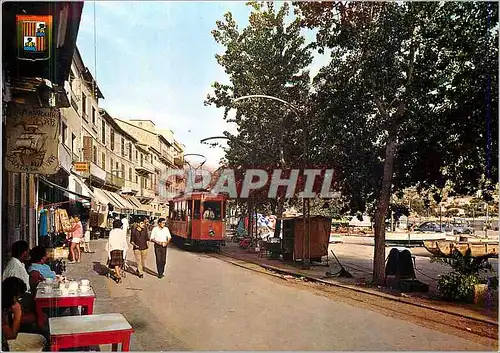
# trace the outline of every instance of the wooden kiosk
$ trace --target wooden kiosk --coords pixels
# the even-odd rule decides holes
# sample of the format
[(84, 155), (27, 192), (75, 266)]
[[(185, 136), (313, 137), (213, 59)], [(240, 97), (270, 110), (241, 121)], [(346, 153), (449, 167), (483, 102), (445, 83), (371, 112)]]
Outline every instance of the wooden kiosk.
[[(308, 244), (306, 244), (306, 253), (303, 252), (305, 232), (304, 227), (304, 219), (302, 216), (292, 217), (282, 218), (283, 227), (282, 253), (284, 261), (293, 261), (302, 260), (304, 253), (307, 259)], [(331, 226), (331, 218), (322, 216), (310, 216), (310, 250), (309, 259), (312, 261), (321, 262), (321, 258), (328, 255), (328, 249)]]

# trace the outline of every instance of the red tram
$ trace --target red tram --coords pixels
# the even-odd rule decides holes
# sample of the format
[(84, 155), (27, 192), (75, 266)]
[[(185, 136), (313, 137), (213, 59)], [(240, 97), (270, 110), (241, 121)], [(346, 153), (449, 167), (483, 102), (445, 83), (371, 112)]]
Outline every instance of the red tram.
[(226, 203), (227, 197), (223, 195), (213, 195), (209, 192), (201, 191), (203, 192), (194, 192), (188, 195), (179, 196), (170, 201), (169, 206), (169, 214), (168, 225), (174, 242), (181, 246), (186, 245), (196, 247), (207, 247), (219, 249), (224, 242), (224, 237), (226, 229), (225, 221)]

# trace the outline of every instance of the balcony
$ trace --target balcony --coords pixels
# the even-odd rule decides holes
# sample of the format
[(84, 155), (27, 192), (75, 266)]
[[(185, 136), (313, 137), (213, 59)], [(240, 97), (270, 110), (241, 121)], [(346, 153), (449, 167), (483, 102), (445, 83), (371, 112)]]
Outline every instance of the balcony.
[(70, 174), (73, 164), (72, 155), (68, 147), (66, 147), (63, 143), (59, 143), (59, 152), (58, 150), (59, 163), (60, 167), (65, 170), (68, 174)]
[(132, 194), (136, 194), (140, 189), (140, 188), (138, 183), (127, 180), (126, 181), (125, 179), (124, 186), (122, 189), (122, 193)]
[(154, 191), (148, 189), (142, 188), (138, 193), (136, 196), (138, 196), (142, 198), (153, 199), (154, 199), (155, 195)]
[(180, 168), (182, 168), (184, 165), (184, 158), (182, 157), (176, 157), (174, 160), (174, 165)]
[(135, 168), (136, 172), (141, 175), (153, 174), (155, 169), (152, 163), (149, 162), (145, 160), (141, 160), (139, 165), (136, 165)]
[(174, 159), (172, 155), (167, 151), (164, 150), (160, 156), (160, 160), (168, 165), (173, 165), (174, 163)]
[(84, 161), (82, 162), (78, 162), (74, 163), (75, 169), (76, 171), (80, 173), (81, 176), (85, 178), (91, 178), (102, 183), (106, 182), (106, 171), (92, 162)]
[(78, 103), (79, 100), (71, 88), (69, 88), (70, 94), (70, 101), (71, 105), (77, 113), (79, 112), (79, 108)]
[(153, 164), (154, 168), (163, 172), (165, 170), (166, 166), (164, 163), (159, 160), (153, 160)]
[(90, 179), (92, 185), (105, 186), (111, 189), (117, 190), (123, 188), (125, 183), (124, 179), (115, 175), (104, 170), (100, 167), (92, 162), (75, 162), (74, 164), (76, 172), (79, 172), (82, 177)]
[(125, 184), (125, 180), (124, 179), (113, 174), (108, 172), (106, 172), (106, 178), (105, 180), (107, 185), (110, 185), (119, 189), (123, 188)]

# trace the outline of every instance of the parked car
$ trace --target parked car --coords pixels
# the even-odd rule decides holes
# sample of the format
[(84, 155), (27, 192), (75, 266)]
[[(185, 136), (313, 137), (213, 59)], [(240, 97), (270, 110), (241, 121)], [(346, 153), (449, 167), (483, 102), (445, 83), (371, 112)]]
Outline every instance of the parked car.
[(467, 224), (462, 223), (458, 224), (452, 224), (452, 230), (453, 234), (471, 234), (473, 233), (473, 229)]
[(425, 222), (416, 227), (415, 231), (430, 233), (438, 233), (440, 232), (458, 234), (472, 234), (473, 232), (472, 228), (466, 223), (461, 222), (459, 223), (444, 223), (434, 222)]
[(453, 231), (453, 227), (449, 224), (445, 223), (434, 222), (430, 221), (431, 222), (426, 222), (422, 223), (415, 228), (415, 231), (423, 232), (428, 233), (436, 233), (443, 232), (447, 233)]

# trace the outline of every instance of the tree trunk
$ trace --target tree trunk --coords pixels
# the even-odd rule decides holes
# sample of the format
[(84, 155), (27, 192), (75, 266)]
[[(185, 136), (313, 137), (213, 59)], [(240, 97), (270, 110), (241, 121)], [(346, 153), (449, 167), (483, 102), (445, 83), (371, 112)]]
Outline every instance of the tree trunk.
[(278, 198), (278, 202), (277, 209), (276, 217), (277, 217), (275, 226), (274, 237), (280, 237), (282, 221), (279, 219), (281, 218), (284, 211), (284, 199), (280, 198)]
[(374, 282), (380, 285), (383, 285), (385, 281), (385, 220), (389, 204), (391, 192), (394, 157), (397, 145), (396, 141), (390, 139), (386, 146), (386, 154), (384, 164), (384, 168), (382, 186), (377, 208), (375, 215), (375, 244), (374, 253), (373, 276)]

